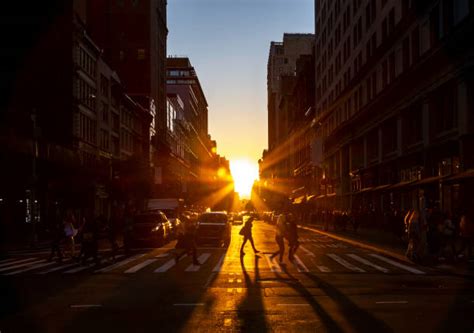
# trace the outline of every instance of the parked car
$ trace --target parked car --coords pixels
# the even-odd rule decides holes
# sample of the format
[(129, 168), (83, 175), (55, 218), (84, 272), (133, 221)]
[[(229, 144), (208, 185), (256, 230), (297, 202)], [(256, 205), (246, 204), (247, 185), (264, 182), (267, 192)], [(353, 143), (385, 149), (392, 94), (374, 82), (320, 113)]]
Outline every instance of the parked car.
[(243, 215), (240, 213), (236, 213), (233, 219), (232, 224), (235, 225), (242, 225), (243, 223)]
[(171, 225), (166, 216), (161, 211), (156, 211), (152, 212), (148, 212), (140, 213), (134, 216), (130, 240), (133, 247), (139, 244), (155, 246), (159, 246), (165, 243), (171, 237)]
[(176, 237), (176, 233), (179, 226), (182, 223), (178, 216), (178, 212), (175, 210), (170, 210), (163, 210), (162, 211), (166, 216), (170, 223), (171, 229), (171, 235), (172, 237)]
[(202, 244), (215, 243), (218, 245), (222, 245), (227, 246), (230, 244), (231, 236), (231, 226), (228, 220), (227, 212), (205, 212), (200, 215), (197, 222), (197, 227), (196, 240), (198, 244)]

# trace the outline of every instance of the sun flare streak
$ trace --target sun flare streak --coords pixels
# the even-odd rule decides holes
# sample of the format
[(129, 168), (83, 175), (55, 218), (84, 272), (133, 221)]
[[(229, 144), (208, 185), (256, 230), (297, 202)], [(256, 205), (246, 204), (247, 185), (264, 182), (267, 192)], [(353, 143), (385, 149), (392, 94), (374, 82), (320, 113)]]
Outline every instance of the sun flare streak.
[(251, 193), (252, 187), (255, 180), (258, 179), (258, 165), (248, 160), (242, 159), (236, 160), (230, 160), (230, 167), (235, 186), (235, 191), (238, 192), (241, 197), (245, 197), (249, 198)]

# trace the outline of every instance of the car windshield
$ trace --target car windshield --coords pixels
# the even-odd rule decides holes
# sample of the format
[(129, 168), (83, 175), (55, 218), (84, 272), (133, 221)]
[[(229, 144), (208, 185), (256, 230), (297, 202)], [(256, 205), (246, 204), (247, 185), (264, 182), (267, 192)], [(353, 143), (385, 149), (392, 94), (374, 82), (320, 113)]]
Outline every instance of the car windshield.
[(227, 215), (225, 214), (204, 214), (199, 218), (199, 222), (203, 223), (220, 223), (225, 224), (227, 221)]

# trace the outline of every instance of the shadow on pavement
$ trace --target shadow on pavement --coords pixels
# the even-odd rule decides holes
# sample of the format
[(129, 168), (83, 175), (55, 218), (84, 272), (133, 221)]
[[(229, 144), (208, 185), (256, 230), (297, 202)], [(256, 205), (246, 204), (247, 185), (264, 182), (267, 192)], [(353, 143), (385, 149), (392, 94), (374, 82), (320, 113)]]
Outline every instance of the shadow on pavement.
[(259, 282), (260, 278), (259, 265), (260, 256), (255, 255), (255, 274), (253, 282), (245, 267), (243, 254), (240, 254), (240, 262), (244, 278), (246, 290), (245, 299), (237, 306), (237, 314), (241, 324), (242, 331), (247, 332), (268, 332), (269, 330), (265, 317), (265, 311), (263, 303), (261, 286)]

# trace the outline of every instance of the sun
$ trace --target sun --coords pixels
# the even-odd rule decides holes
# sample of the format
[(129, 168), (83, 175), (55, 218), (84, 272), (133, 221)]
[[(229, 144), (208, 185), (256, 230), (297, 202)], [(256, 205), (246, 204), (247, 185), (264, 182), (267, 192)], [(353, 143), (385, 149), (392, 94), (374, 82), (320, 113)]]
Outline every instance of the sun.
[(245, 159), (240, 159), (236, 160), (230, 160), (230, 167), (235, 187), (235, 191), (238, 192), (241, 197), (249, 198), (251, 193), (252, 187), (255, 180), (258, 179), (258, 166), (257, 164)]

